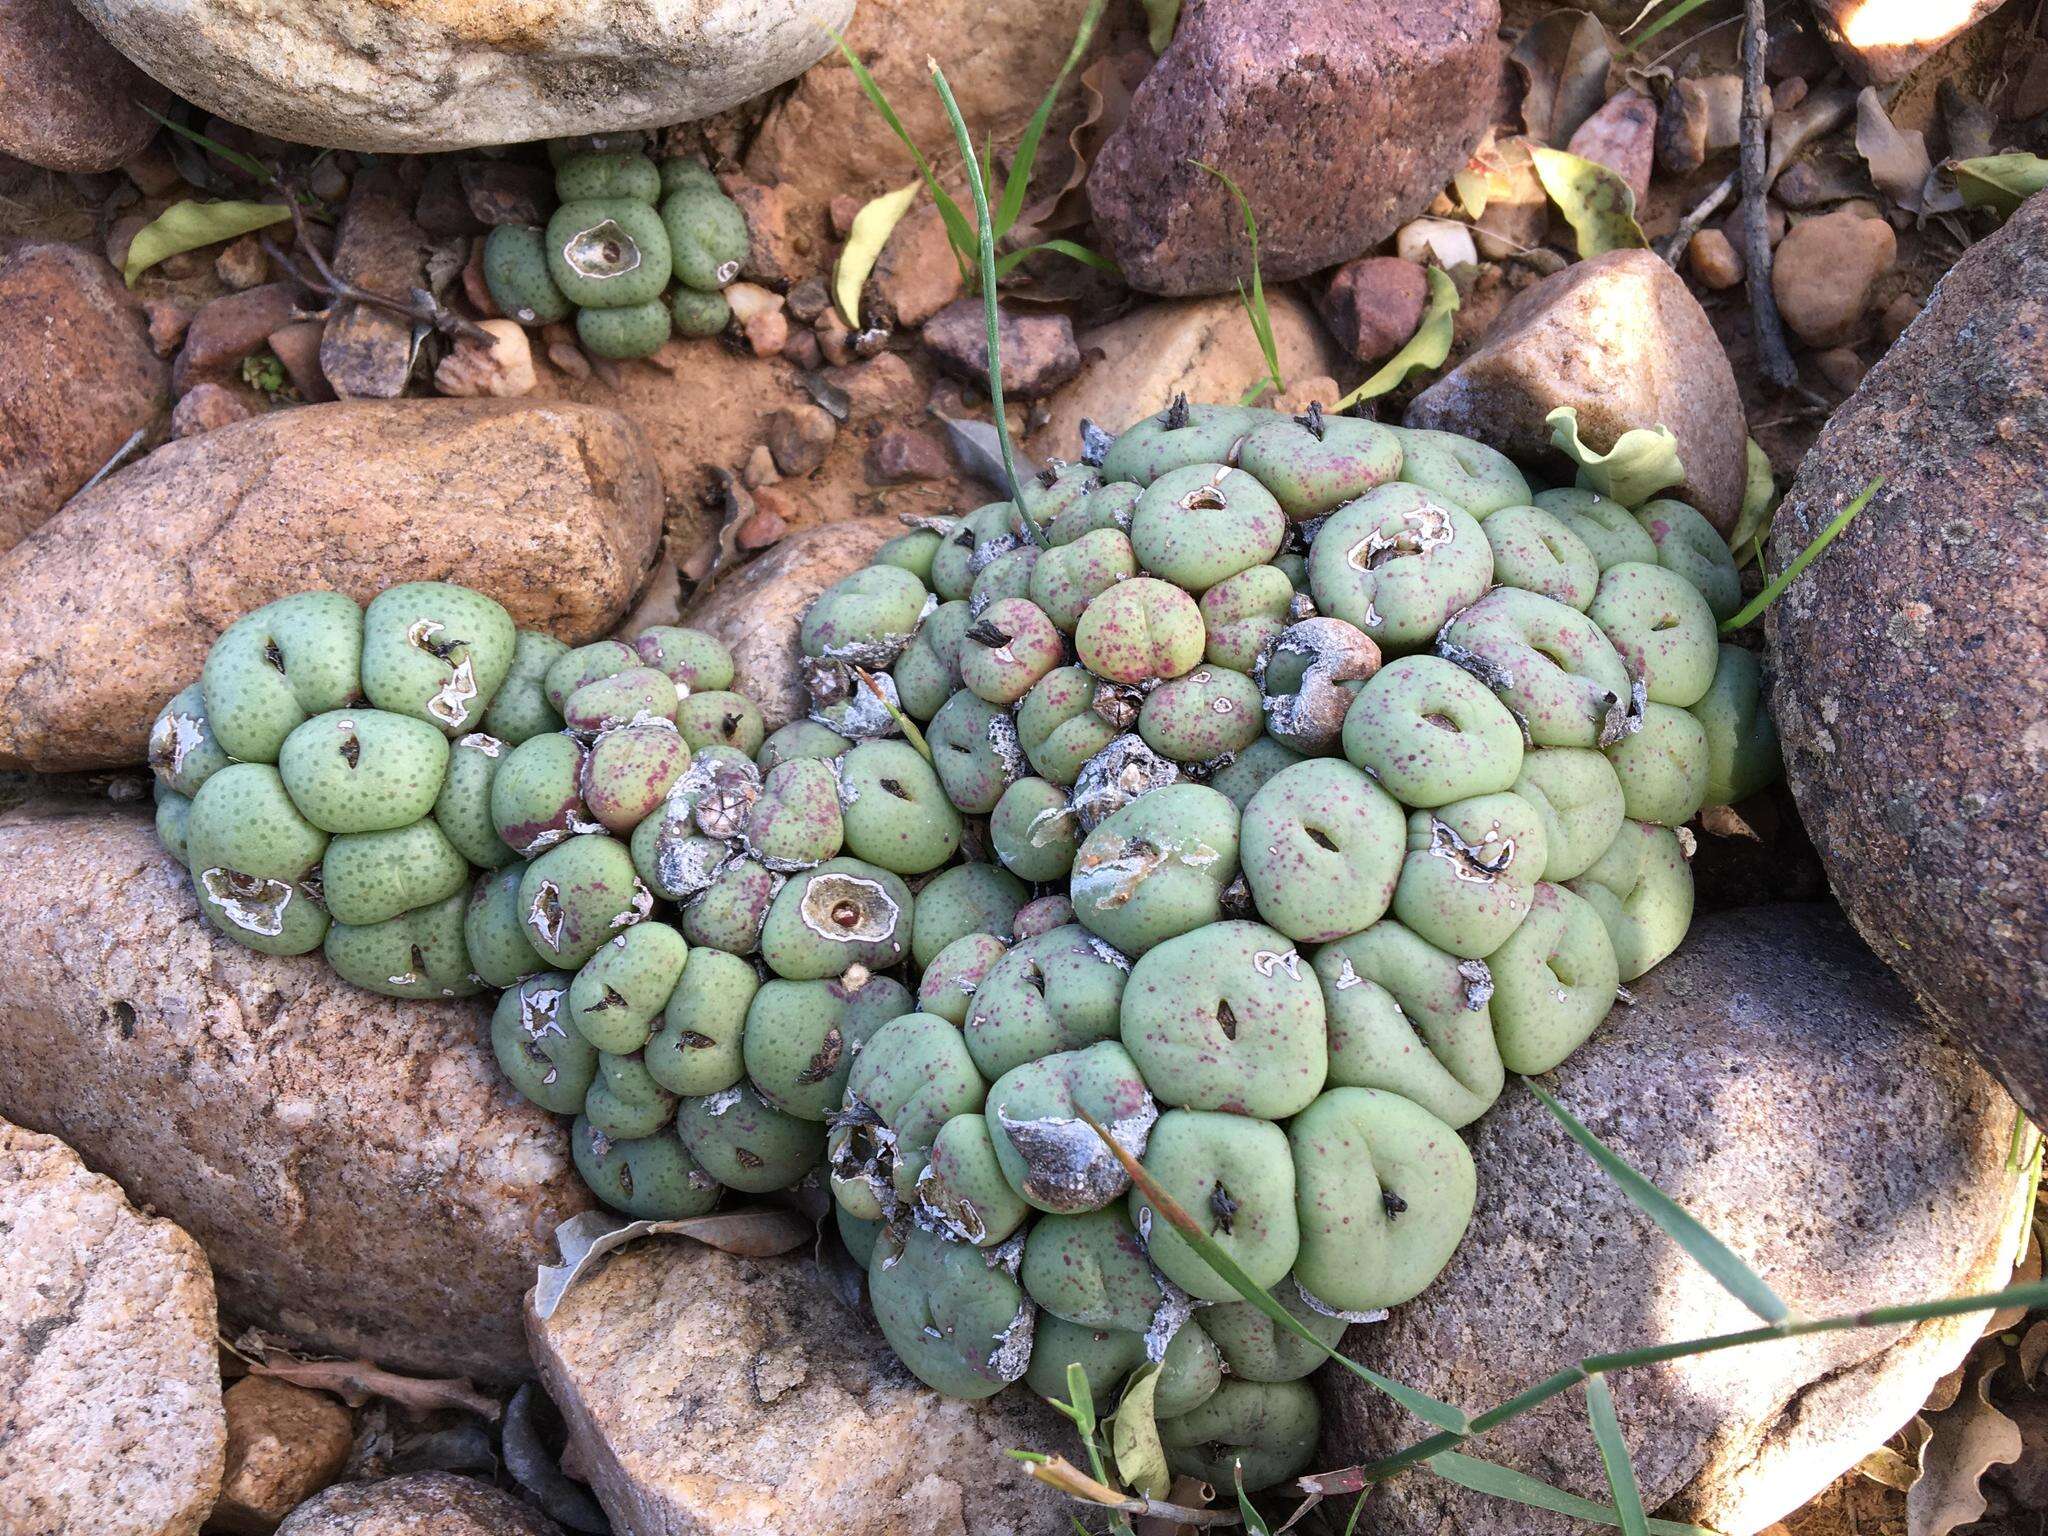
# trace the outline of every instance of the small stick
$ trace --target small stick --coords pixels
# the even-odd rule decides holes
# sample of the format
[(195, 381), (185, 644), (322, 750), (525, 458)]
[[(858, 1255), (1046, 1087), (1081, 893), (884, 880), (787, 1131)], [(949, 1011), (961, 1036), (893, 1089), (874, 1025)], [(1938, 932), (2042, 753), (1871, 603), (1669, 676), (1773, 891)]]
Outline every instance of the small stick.
[(311, 279), (266, 235), (259, 240), (265, 252), (302, 285), (332, 298), (387, 310), (450, 335), (489, 347), (494, 339), (478, 325), (432, 300), (397, 299), (359, 286), (337, 274), (308, 237), (305, 214), (295, 193), (280, 177), (277, 184), (284, 193), (293, 221), (297, 246), (318, 274)]
[(1732, 172), (1725, 177), (1691, 210), (1687, 213), (1667, 240), (1661, 253), (1667, 264), (1676, 267), (1682, 259), (1691, 239), (1718, 210), (1737, 187), (1739, 172)]
[(1771, 287), (1771, 251), (1766, 214), (1766, 149), (1762, 117), (1766, 52), (1768, 43), (1763, 0), (1746, 0), (1746, 23), (1743, 36), (1744, 89), (1741, 116), (1741, 174), (1746, 251), (1747, 285), (1760, 363), (1766, 377), (1780, 388), (1790, 388), (1798, 379), (1797, 366), (1791, 356)]

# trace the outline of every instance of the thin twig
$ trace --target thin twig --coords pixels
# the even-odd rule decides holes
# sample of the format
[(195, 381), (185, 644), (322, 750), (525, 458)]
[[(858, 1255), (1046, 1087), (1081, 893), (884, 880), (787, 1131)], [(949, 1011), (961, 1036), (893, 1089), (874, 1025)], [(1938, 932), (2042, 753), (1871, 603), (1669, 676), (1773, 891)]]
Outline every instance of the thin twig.
[(286, 193), (297, 245), (317, 274), (310, 278), (267, 236), (260, 237), (261, 248), (301, 285), (335, 299), (386, 310), (450, 335), (489, 347), (494, 339), (480, 326), (428, 297), (401, 299), (366, 289), (338, 275), (309, 238), (305, 214), (297, 197), (280, 176), (277, 186)]
[(1728, 197), (1735, 191), (1740, 173), (1732, 172), (1725, 177), (1696, 205), (1684, 217), (1666, 242), (1661, 253), (1667, 264), (1677, 267), (1691, 239), (1718, 210)]
[(135, 431), (74, 495), (82, 496), (98, 485), (127, 459), (146, 438), (152, 424), (147, 423)]
[(1744, 85), (1741, 118), (1741, 174), (1746, 252), (1747, 288), (1760, 364), (1766, 377), (1780, 388), (1788, 388), (1798, 380), (1797, 366), (1791, 356), (1771, 287), (1772, 250), (1769, 240), (1766, 201), (1766, 147), (1762, 115), (1768, 41), (1763, 0), (1746, 0), (1746, 22), (1743, 38)]

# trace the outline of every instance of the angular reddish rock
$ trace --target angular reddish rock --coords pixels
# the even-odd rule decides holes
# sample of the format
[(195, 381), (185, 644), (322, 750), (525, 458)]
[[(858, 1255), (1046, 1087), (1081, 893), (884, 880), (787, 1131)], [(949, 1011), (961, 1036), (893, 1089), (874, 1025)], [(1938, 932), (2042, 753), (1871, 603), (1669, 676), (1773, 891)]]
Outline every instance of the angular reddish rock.
[(1418, 325), (1427, 300), (1428, 283), (1422, 266), (1396, 257), (1363, 257), (1338, 267), (1318, 303), (1319, 313), (1345, 350), (1360, 363), (1375, 364), (1404, 345)]
[(1267, 283), (1294, 278), (1358, 255), (1424, 209), (1473, 149), (1492, 117), (1500, 72), (1498, 0), (1449, 0), (1424, 6), (1402, 0), (1208, 0), (1183, 12), (1173, 40), (1132, 97), (1127, 119), (1107, 140), (1089, 172), (1087, 190), (1097, 232), (1133, 287), (1162, 294), (1224, 293), (1252, 273), (1242, 216), (1225, 184), (1191, 162), (1201, 161), (1232, 176), (1258, 215), (1260, 264)]
[(564, 403), (404, 400), (297, 407), (166, 446), (82, 496), (0, 562), (0, 743), (0, 768), (66, 769), (142, 763), (149, 724), (163, 701), (197, 676), (213, 638), (237, 617), (281, 595), (328, 585), (365, 601), (389, 585), (419, 579), (456, 580), (493, 595), (520, 622), (576, 644), (600, 637), (623, 614), (654, 559), (662, 527), (660, 475), (637, 428), (615, 412)]
[(1626, 430), (1664, 425), (1674, 433), (1687, 477), (1677, 492), (1725, 532), (1733, 529), (1746, 481), (1746, 424), (1731, 365), (1705, 313), (1678, 274), (1650, 251), (1627, 249), (1575, 263), (1523, 292), (1507, 305), (1477, 351), (1412, 402), (1405, 415), (1406, 425), (1454, 431), (1479, 438), (1519, 458), (1542, 460), (1553, 455), (1546, 415), (1559, 406), (1576, 407), (1582, 441), (1604, 453)]
[(277, 1529), (277, 1536), (561, 1536), (560, 1527), (527, 1505), (487, 1483), (445, 1472), (426, 1472), (371, 1482), (337, 1485), (298, 1507)]
[[(1708, 917), (1547, 1083), (1550, 1091), (1601, 1138), (1726, 1242), (1798, 1315), (1821, 1316), (1911, 1299), (1990, 1291), (2006, 1283), (2017, 1244), (2024, 1180), (2005, 1166), (2016, 1109), (1985, 1072), (1934, 1032), (1830, 905), (1756, 907)], [(1756, 1319), (1654, 1227), (1527, 1091), (1511, 1087), (1470, 1136), (1479, 1182), (1475, 1220), (1447, 1269), (1418, 1299), (1345, 1337), (1348, 1355), (1407, 1384), (1477, 1413), (1590, 1354), (1753, 1327)], [(1891, 1436), (1983, 1331), (1980, 1315), (1700, 1355), (1610, 1377), (1620, 1419), (1648, 1507), (1722, 1531), (1754, 1532), (1787, 1514)], [(1550, 1536), (1583, 1528), (1558, 1516), (1472, 1494), (1434, 1477), (1411, 1474), (1375, 1496), (1374, 1529), (1388, 1536)], [(1488, 1433), (1481, 1454), (1581, 1496), (1610, 1499), (1581, 1395), (1573, 1390)], [(1428, 1428), (1348, 1376), (1324, 1375), (1325, 1465), (1339, 1466), (1388, 1454)]]
[(1574, 132), (1568, 144), (1568, 152), (1607, 167), (1629, 185), (1640, 208), (1647, 197), (1658, 126), (1657, 104), (1638, 90), (1629, 89), (1616, 93)]
[(213, 1282), (201, 1247), (170, 1221), (139, 1214), (115, 1181), (90, 1171), (64, 1142), (0, 1120), (0, 1227), (6, 1254), (0, 1273), (0, 1529), (23, 1536), (196, 1536), (221, 1485), (225, 1430), (215, 1342), (217, 1325)]
[(894, 429), (882, 433), (870, 446), (868, 470), (870, 478), (877, 483), (890, 484), (943, 479), (949, 471), (950, 463), (946, 449), (935, 439), (926, 433), (905, 429)]
[(278, 282), (224, 295), (207, 303), (191, 318), (172, 375), (173, 390), (181, 395), (203, 382), (226, 383), (238, 381), (241, 362), (264, 346), (269, 336), (292, 323), (300, 308), (301, 292), (292, 282)]
[(555, 1225), (592, 1203), (571, 1167), (565, 1125), (517, 1096), (490, 1054), (487, 1002), (398, 1003), (346, 985), (317, 956), (266, 957), (221, 937), (201, 920), (186, 870), (159, 844), (147, 815), (102, 809), (72, 815), (27, 807), (0, 817), (0, 922), (9, 961), (0, 971), (0, 1114), (63, 1138), (140, 1200), (178, 1221), (211, 1257), (229, 1332), (248, 1324), (292, 1336), (319, 1351), (370, 1358), (394, 1369), (504, 1381), (526, 1370), (518, 1307)]
[(797, 632), (802, 613), (824, 588), (867, 564), (881, 544), (905, 531), (893, 518), (868, 517), (814, 527), (783, 540), (777, 548), (716, 583), (709, 592), (692, 601), (681, 621), (715, 633), (733, 652), (737, 674), (734, 687), (755, 701), (771, 730), (805, 715), (810, 704), (803, 682)]
[(862, 296), (862, 324), (878, 323), (898, 327), (918, 327), (960, 296), (964, 285), (963, 271), (937, 206), (926, 201), (913, 208), (896, 226), (882, 249)]
[(0, 256), (0, 552), (4, 552), (50, 517), (137, 432), (156, 421), (169, 404), (165, 368), (152, 347), (147, 319), (111, 267), (83, 248), (60, 244), (24, 244)]
[[(1006, 395), (1021, 399), (1034, 399), (1051, 393), (1080, 372), (1081, 360), (1071, 321), (1065, 314), (1001, 309), (998, 318), (1002, 384)], [(942, 368), (956, 376), (985, 386), (989, 361), (985, 311), (981, 299), (960, 299), (939, 310), (923, 327), (922, 337), (926, 347)]]
[(2048, 1119), (2048, 909), (2037, 848), (2048, 819), (2048, 571), (2048, 321), (2048, 196), (2037, 195), (1947, 272), (1922, 311), (1831, 419), (1807, 457), (1773, 528), (1771, 567), (1780, 568), (1877, 475), (1886, 482), (1868, 507), (1770, 609), (1773, 697), (1790, 784), (1837, 894), (1864, 937), (1952, 1036), (1984, 1058), (2036, 1120)]
[(247, 420), (264, 409), (261, 398), (253, 390), (208, 382), (197, 385), (180, 397), (172, 413), (170, 434), (173, 439), (182, 439)]
[[(357, 174), (338, 231), (332, 263), (338, 275), (364, 289), (380, 294), (407, 295), (426, 282), (427, 235), (410, 213), (411, 201), (394, 172), (380, 168)], [(390, 399), (402, 394), (414, 362), (411, 319), (380, 307), (345, 302), (336, 306), (327, 322), (320, 351), (321, 368), (342, 399)]]
[(1874, 285), (1895, 264), (1897, 239), (1889, 223), (1881, 217), (1867, 217), (1846, 208), (1795, 222), (1777, 246), (1771, 270), (1772, 290), (1785, 323), (1800, 339), (1816, 349), (1834, 347), (1854, 339), (1863, 328)]
[(529, 1305), (527, 1319), (535, 1365), (568, 1424), (571, 1450), (617, 1530), (649, 1533), (744, 1532), (751, 1536), (1068, 1536), (1073, 1505), (1027, 1476), (1003, 1451), (1026, 1447), (1077, 1455), (1069, 1427), (1019, 1387), (980, 1404), (945, 1398), (924, 1388), (896, 1361), (875, 1325), (834, 1298), (810, 1257), (743, 1260), (681, 1240), (649, 1239), (614, 1253), (571, 1289), (545, 1321)]
[(65, 172), (109, 172), (139, 153), (155, 135), (158, 125), (143, 108), (163, 109), (170, 94), (123, 57), (65, 0), (0, 0), (0, 152), (38, 166)]

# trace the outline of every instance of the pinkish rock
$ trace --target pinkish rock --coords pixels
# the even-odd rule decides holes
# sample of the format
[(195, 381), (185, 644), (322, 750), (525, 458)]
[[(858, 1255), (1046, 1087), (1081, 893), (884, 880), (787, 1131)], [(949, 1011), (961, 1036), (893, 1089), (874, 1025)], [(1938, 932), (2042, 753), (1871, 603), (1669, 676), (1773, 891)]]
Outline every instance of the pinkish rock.
[(1408, 406), (1405, 424), (1469, 434), (1524, 460), (1543, 461), (1553, 454), (1546, 416), (1560, 405), (1576, 408), (1583, 442), (1604, 453), (1629, 429), (1667, 426), (1676, 438), (1687, 477), (1677, 492), (1725, 532), (1733, 528), (1747, 480), (1747, 429), (1733, 370), (1711, 324), (1685, 283), (1666, 263), (1647, 250), (1624, 250), (1575, 263), (1523, 292), (1507, 305), (1479, 348)]
[(283, 366), (301, 400), (306, 403), (319, 403), (334, 400), (334, 393), (319, 365), (319, 351), (325, 323), (314, 318), (290, 323), (273, 332), (266, 338), (268, 346)]
[[(357, 174), (338, 232), (332, 264), (339, 275), (365, 289), (382, 294), (405, 295), (425, 283), (426, 235), (409, 212), (409, 200), (393, 176), (381, 170)], [(340, 398), (395, 398), (403, 392), (414, 362), (411, 319), (387, 309), (353, 303), (338, 304), (328, 319), (321, 349), (321, 368)]]
[(250, 419), (262, 409), (250, 390), (205, 381), (179, 398), (171, 416), (171, 437), (177, 440)]
[[(1049, 394), (1078, 374), (1082, 365), (1071, 321), (1065, 314), (1004, 310), (999, 315), (1001, 381), (1006, 394), (1028, 400)], [(982, 299), (959, 299), (934, 315), (921, 330), (924, 343), (940, 366), (959, 377), (985, 386), (988, 367), (987, 333)]]
[(1657, 134), (1657, 107), (1649, 97), (1635, 90), (1624, 90), (1611, 98), (1572, 134), (1567, 151), (1610, 169), (1631, 188), (1639, 209), (1647, 197)]
[(1340, 266), (1318, 304), (1319, 313), (1345, 350), (1362, 363), (1372, 364), (1392, 354), (1409, 339), (1418, 325), (1426, 303), (1428, 286), (1423, 267), (1398, 257), (1363, 257)]
[(1225, 185), (1192, 162), (1211, 164), (1237, 181), (1258, 216), (1262, 273), (1268, 283), (1298, 277), (1358, 255), (1423, 210), (1467, 157), (1490, 121), (1499, 82), (1499, 0), (1447, 0), (1424, 6), (1401, 0), (1208, 0), (1183, 12), (1173, 40), (1132, 97), (1128, 117), (1103, 145), (1086, 181), (1096, 229), (1132, 286), (1162, 295), (1226, 292), (1252, 272), (1242, 217)]
[(1844, 208), (1828, 214), (1800, 220), (1791, 227), (1776, 251), (1771, 274), (1773, 292), (1787, 328), (1810, 346), (1821, 348), (1836, 347), (1854, 338), (1863, 325), (1876, 281), (1893, 267), (1898, 246), (1890, 223)]
[(0, 152), (48, 169), (70, 172), (111, 171), (141, 151), (157, 133), (157, 125), (143, 107), (164, 108), (170, 94), (123, 57), (65, 0), (5, 0), (0, 5)]
[(1941, 4), (1872, 5), (1866, 0), (1811, 0), (1822, 33), (1849, 75), (1860, 85), (1889, 85), (1904, 78), (1929, 56), (1998, 9), (2005, 0), (1947, 0)]
[(885, 432), (875, 440), (869, 451), (868, 473), (872, 483), (889, 484), (942, 479), (948, 475), (951, 466), (945, 449), (928, 434), (908, 429), (894, 429)]
[(912, 209), (895, 227), (877, 259), (862, 297), (862, 322), (899, 328), (919, 326), (961, 295), (964, 287), (963, 273), (937, 206), (927, 202)]
[(83, 247), (59, 244), (24, 244), (0, 256), (0, 552), (5, 552), (46, 521), (139, 430), (158, 420), (167, 403), (165, 367), (154, 350), (144, 313), (109, 266)]
[(203, 382), (228, 382), (236, 377), (242, 361), (265, 345), (270, 335), (293, 321), (299, 312), (299, 288), (283, 281), (220, 297), (203, 306), (192, 318), (185, 335), (185, 341), (172, 369), (172, 389), (181, 395)]

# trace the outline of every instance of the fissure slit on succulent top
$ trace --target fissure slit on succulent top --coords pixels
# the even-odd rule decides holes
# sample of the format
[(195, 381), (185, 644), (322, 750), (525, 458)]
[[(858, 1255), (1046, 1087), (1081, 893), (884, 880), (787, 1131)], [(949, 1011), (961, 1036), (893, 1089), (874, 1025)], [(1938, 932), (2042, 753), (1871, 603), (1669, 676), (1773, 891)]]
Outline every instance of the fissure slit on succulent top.
[[(1195, 488), (1180, 498), (1177, 504), (1184, 511), (1222, 511), (1228, 508), (1228, 499), (1219, 485), (1213, 481)], [(1230, 473), (1226, 465), (1222, 472)]]
[(562, 260), (580, 276), (592, 280), (609, 280), (637, 270), (642, 265), (642, 255), (638, 243), (614, 220), (607, 218), (592, 226), (575, 232), (567, 237), (562, 246)]
[(1408, 1208), (1407, 1202), (1393, 1190), (1383, 1188), (1381, 1194), (1381, 1202), (1387, 1216), (1391, 1219), (1404, 1214)]
[(901, 915), (899, 906), (880, 882), (864, 877), (832, 872), (811, 878), (799, 907), (799, 916), (805, 927), (818, 936), (836, 943), (883, 942), (894, 936)]
[(814, 1085), (830, 1078), (839, 1065), (845, 1053), (844, 1035), (835, 1024), (828, 1029), (818, 1049), (814, 1052), (806, 1066), (797, 1076), (796, 1082), (801, 1085)]
[(734, 1159), (740, 1166), (749, 1170), (755, 1170), (765, 1166), (765, 1161), (760, 1155), (745, 1147), (735, 1147), (733, 1153)]
[(295, 893), (291, 884), (280, 880), (263, 879), (222, 867), (213, 867), (200, 872), (200, 884), (228, 921), (247, 932), (265, 937), (275, 937), (282, 932), (286, 912)]
[(520, 1022), (523, 1030), (529, 1037), (538, 1040), (550, 1034), (566, 1037), (566, 1032), (559, 1020), (560, 1009), (565, 993), (562, 988), (544, 988), (522, 991), (519, 995)]
[(339, 748), (339, 754), (348, 768), (353, 770), (359, 767), (361, 755), (361, 747), (359, 739), (354, 733), (354, 722), (349, 720), (338, 723), (338, 728), (344, 732)]
[(1172, 431), (1184, 429), (1189, 425), (1190, 413), (1188, 398), (1184, 392), (1178, 392), (1171, 398), (1163, 417), (1162, 424), (1165, 430)]
[(1008, 647), (1013, 637), (985, 618), (981, 618), (964, 633), (966, 638), (985, 647), (996, 649)]
[(648, 918), (653, 910), (653, 895), (636, 875), (634, 882), (634, 895), (628, 908), (612, 917), (608, 926), (613, 929), (630, 927)]
[(203, 726), (199, 717), (168, 711), (158, 719), (152, 727), (147, 750), (147, 763), (159, 776), (172, 777), (179, 773), (188, 754), (203, 742)]
[[(1429, 855), (1448, 860), (1457, 880), (1473, 883), (1490, 884), (1509, 869), (1516, 855), (1516, 839), (1498, 837), (1499, 823), (1494, 823), (1478, 844), (1467, 842), (1452, 826), (1431, 816)], [(1494, 858), (1486, 858), (1487, 850), (1493, 850)]]
[(1455, 528), (1448, 510), (1432, 503), (1400, 513), (1397, 529), (1389, 533), (1376, 529), (1350, 548), (1345, 559), (1354, 570), (1375, 571), (1392, 559), (1413, 556), (1428, 556), (1434, 549), (1455, 541)]
[(540, 883), (529, 906), (528, 919), (549, 949), (559, 951), (565, 913), (558, 888), (553, 881), (543, 879)]
[(1324, 439), (1327, 430), (1322, 406), (1319, 401), (1312, 401), (1304, 414), (1295, 416), (1293, 420), (1308, 431), (1319, 443)]
[(1485, 1009), (1494, 993), (1494, 982), (1490, 969), (1484, 960), (1466, 959), (1459, 963), (1458, 970), (1464, 984), (1464, 1005), (1467, 1011), (1476, 1012)]
[(1312, 826), (1304, 825), (1303, 830), (1306, 837), (1318, 847), (1327, 852), (1340, 852), (1338, 845), (1322, 830)]
[(717, 1043), (713, 1038), (692, 1030), (683, 1030), (679, 1037), (680, 1044), (686, 1049), (705, 1049), (714, 1047)]
[(1215, 1219), (1214, 1229), (1225, 1235), (1232, 1235), (1235, 1217), (1241, 1204), (1232, 1196), (1223, 1182), (1219, 1179), (1212, 1188), (1208, 1204)]
[(267, 640), (262, 653), (265, 662), (282, 676), (286, 671), (285, 661), (281, 650), (275, 639)]
[(1237, 1038), (1237, 1017), (1226, 998), (1216, 1005), (1216, 1018), (1218, 1026), (1227, 1041), (1235, 1042)]
[(1340, 956), (1338, 977), (1334, 985), (1334, 990), (1340, 992), (1366, 984), (1366, 978), (1359, 975), (1348, 956)]

